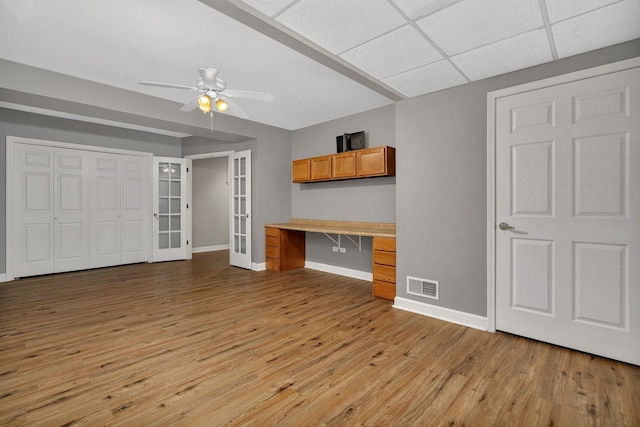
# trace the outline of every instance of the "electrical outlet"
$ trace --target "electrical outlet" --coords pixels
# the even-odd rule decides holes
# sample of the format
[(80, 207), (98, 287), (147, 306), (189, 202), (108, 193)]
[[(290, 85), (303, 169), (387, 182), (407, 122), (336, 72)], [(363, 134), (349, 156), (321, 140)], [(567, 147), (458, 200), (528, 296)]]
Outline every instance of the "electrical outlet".
[(338, 252), (340, 248), (336, 247), (338, 246), (333, 246), (335, 247), (332, 247), (333, 252)]
[(346, 253), (346, 248), (339, 248), (339, 252), (342, 253)]

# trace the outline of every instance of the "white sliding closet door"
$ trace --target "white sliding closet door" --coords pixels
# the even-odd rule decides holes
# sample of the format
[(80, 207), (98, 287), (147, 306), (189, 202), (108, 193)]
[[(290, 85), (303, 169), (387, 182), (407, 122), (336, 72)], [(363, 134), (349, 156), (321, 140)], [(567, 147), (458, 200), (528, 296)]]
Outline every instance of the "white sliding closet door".
[(90, 242), (90, 225), (89, 180), (90, 163), (81, 150), (54, 148), (54, 216), (53, 220), (54, 230), (54, 272), (62, 272), (90, 268), (89, 250)]
[(14, 177), (13, 175), (14, 189), (13, 212), (14, 220), (13, 235), (8, 237), (13, 241), (13, 255), (14, 277), (20, 277), (52, 273), (54, 269), (54, 229), (53, 225), (54, 211), (53, 188), (53, 180), (54, 148), (30, 145), (15, 144), (13, 155)]

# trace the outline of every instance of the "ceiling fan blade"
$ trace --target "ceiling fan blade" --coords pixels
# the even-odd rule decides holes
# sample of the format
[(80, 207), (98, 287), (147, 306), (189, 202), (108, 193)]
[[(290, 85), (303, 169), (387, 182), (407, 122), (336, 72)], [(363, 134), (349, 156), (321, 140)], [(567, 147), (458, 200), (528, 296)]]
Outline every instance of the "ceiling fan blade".
[(189, 112), (190, 112), (198, 108), (198, 98), (195, 99), (183, 105), (180, 109), (180, 111)]
[(140, 81), (139, 84), (147, 86), (153, 86), (157, 87), (170, 88), (187, 90), (194, 91), (198, 91), (199, 89), (194, 87), (181, 85), (163, 83), (144, 81)]
[(274, 99), (273, 95), (269, 93), (252, 91), (239, 90), (235, 90), (229, 89), (231, 90), (225, 90), (224, 94), (230, 97), (242, 98), (253, 99), (263, 101), (272, 102)]
[(203, 82), (207, 87), (212, 88), (216, 88), (216, 81), (218, 70), (214, 68), (199, 68), (198, 70)]
[(241, 107), (238, 104), (231, 100), (227, 98), (223, 100), (229, 105), (230, 109), (233, 114), (234, 115), (241, 118), (246, 119), (249, 117), (249, 114)]

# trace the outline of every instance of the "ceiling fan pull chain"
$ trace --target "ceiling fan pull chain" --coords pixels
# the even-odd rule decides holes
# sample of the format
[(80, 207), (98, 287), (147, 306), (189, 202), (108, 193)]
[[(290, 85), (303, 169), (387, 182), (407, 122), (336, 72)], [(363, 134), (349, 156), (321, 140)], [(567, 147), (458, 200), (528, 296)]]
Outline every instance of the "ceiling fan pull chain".
[(210, 115), (211, 118), (210, 123), (210, 130), (212, 134), (213, 132), (213, 113), (211, 110)]

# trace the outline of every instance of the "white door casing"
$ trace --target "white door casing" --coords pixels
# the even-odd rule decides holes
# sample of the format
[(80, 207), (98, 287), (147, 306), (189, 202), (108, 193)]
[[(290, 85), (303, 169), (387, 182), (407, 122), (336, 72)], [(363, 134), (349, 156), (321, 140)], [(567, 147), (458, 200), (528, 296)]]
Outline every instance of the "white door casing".
[(187, 210), (187, 182), (186, 159), (162, 157), (154, 157), (153, 162), (153, 262), (187, 259), (187, 223), (188, 219)]
[(495, 222), (505, 224), (495, 229), (495, 316), (497, 329), (640, 365), (640, 311), (634, 301), (640, 300), (640, 143), (640, 68), (634, 68), (550, 87), (496, 98), (495, 107)]
[(251, 153), (250, 149), (233, 153), (229, 156), (230, 192), (230, 205), (231, 209), (230, 224), (230, 264), (234, 266), (250, 269), (252, 268), (251, 249)]

